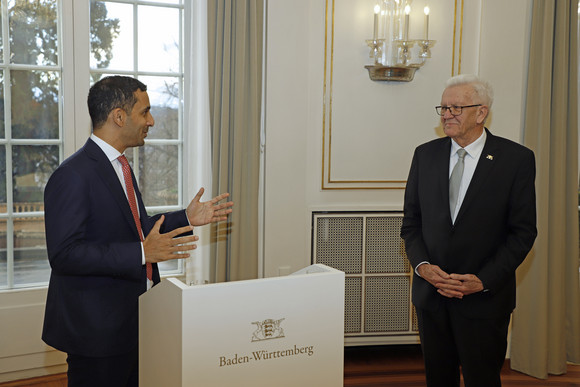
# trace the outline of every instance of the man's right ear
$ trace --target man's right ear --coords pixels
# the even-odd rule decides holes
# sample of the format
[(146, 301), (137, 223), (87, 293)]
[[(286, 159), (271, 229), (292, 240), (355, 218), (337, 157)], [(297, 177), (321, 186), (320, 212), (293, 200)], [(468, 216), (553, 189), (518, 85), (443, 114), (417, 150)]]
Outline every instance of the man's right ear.
[(112, 116), (113, 122), (117, 125), (121, 127), (124, 126), (125, 118), (125, 111), (121, 108), (117, 108), (110, 112)]

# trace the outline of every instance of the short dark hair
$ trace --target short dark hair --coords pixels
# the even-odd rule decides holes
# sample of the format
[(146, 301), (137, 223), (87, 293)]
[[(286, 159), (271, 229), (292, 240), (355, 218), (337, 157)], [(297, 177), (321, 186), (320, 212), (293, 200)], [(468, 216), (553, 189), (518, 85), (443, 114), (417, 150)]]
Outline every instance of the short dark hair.
[(93, 130), (97, 129), (105, 123), (110, 112), (117, 108), (121, 108), (129, 114), (137, 101), (137, 99), (134, 94), (136, 90), (147, 91), (147, 86), (135, 78), (124, 76), (108, 76), (98, 81), (90, 88), (87, 100), (89, 112), (91, 118)]

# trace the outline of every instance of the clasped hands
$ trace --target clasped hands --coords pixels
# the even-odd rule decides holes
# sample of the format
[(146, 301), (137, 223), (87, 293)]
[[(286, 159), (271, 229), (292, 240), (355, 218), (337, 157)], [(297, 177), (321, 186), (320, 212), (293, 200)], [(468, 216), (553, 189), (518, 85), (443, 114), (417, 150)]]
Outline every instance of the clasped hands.
[(462, 299), (464, 296), (482, 291), (484, 288), (482, 281), (476, 276), (472, 274), (449, 274), (444, 271), (437, 265), (425, 264), (419, 266), (417, 270), (420, 276), (438, 289), (438, 293), (445, 297)]
[(230, 201), (222, 203), (218, 203), (228, 197), (230, 193), (223, 193), (206, 202), (200, 201), (205, 189), (201, 188), (187, 207), (186, 212), (190, 225), (178, 228), (163, 234), (159, 232), (165, 218), (164, 214), (159, 218), (143, 242), (146, 263), (147, 262), (155, 263), (175, 259), (187, 258), (191, 255), (185, 251), (195, 250), (197, 246), (194, 242), (198, 241), (199, 237), (195, 235), (191, 235), (175, 238), (179, 235), (193, 231), (194, 226), (202, 226), (207, 224), (227, 220), (227, 215), (232, 212), (232, 207), (234, 203)]

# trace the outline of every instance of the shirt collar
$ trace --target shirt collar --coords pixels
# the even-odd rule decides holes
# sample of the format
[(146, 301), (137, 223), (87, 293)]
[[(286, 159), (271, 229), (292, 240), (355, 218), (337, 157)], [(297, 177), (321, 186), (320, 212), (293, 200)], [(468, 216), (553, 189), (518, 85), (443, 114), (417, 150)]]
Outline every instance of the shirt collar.
[(90, 137), (101, 149), (105, 154), (111, 162), (118, 158), (122, 154), (112, 146), (105, 141), (100, 138), (93, 133), (92, 133)]
[[(480, 156), (483, 150), (487, 136), (486, 130), (483, 130), (481, 136), (473, 142), (464, 148), (468, 155), (476, 159)], [(452, 138), (451, 151), (451, 156), (454, 156), (456, 154), (457, 150), (461, 148)]]

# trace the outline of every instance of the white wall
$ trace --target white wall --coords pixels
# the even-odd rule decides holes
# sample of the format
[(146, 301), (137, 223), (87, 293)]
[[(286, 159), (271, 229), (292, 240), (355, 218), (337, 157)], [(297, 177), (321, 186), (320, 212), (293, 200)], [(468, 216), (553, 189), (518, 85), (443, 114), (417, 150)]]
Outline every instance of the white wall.
[[(460, 30), (460, 8), (454, 18), (454, 0), (430, 2), (430, 39), (437, 40), (432, 56), (409, 83), (371, 82), (363, 65), (371, 64), (365, 40), (371, 37), (373, 0), (298, 0), (292, 1), (268, 0), (266, 79), (266, 122), (264, 276), (274, 276), (297, 270), (311, 263), (311, 210), (401, 210), (403, 203), (404, 183), (397, 189), (372, 189), (373, 184), (342, 184), (340, 189), (322, 189), (323, 144), (330, 126), (332, 131), (332, 162), (325, 164), (331, 166), (332, 176), (337, 179), (364, 181), (385, 181), (406, 180), (414, 147), (442, 134), (434, 108), (439, 103), (444, 82), (457, 71), (461, 59), (461, 73), (476, 73), (489, 80), (495, 86), (495, 100), (488, 126), (494, 134), (520, 141), (522, 124), (531, 0), (475, 0), (463, 1), (463, 31)], [(414, 0), (410, 36), (421, 36), (423, 0)], [(334, 23), (334, 31), (325, 28), (325, 21)], [(459, 57), (459, 33), (463, 38)], [(454, 52), (453, 38), (454, 25), (456, 41)], [(334, 36), (334, 48), (329, 48)]]
[(22, 291), (0, 292), (0, 382), (28, 378), (41, 375), (57, 373), (66, 371), (65, 360), (65, 355), (45, 345), (40, 339), (42, 328), (46, 295), (46, 288)]

